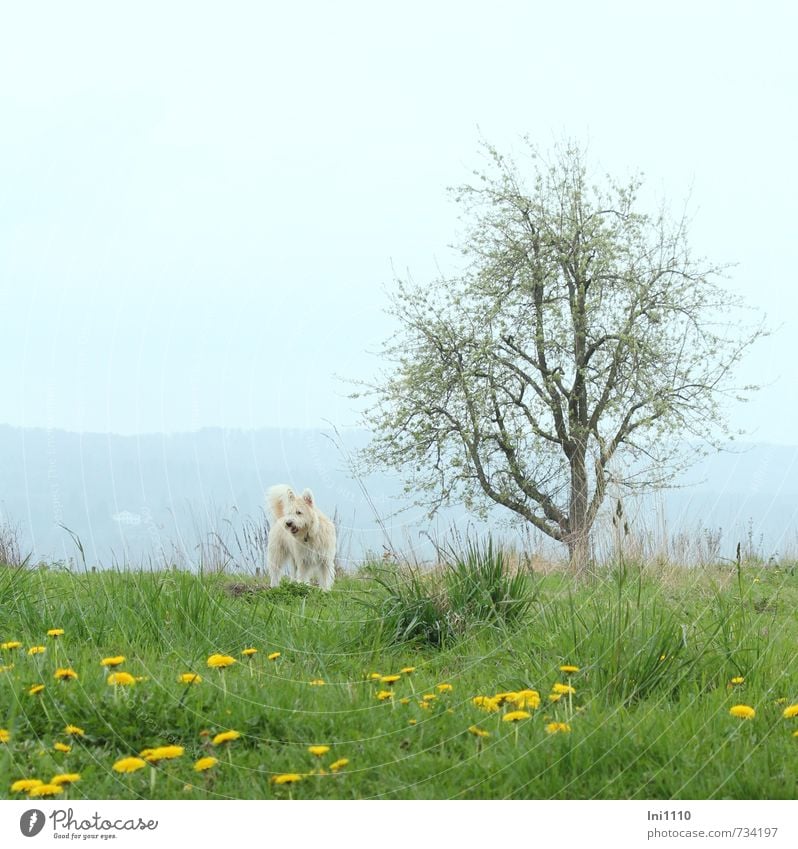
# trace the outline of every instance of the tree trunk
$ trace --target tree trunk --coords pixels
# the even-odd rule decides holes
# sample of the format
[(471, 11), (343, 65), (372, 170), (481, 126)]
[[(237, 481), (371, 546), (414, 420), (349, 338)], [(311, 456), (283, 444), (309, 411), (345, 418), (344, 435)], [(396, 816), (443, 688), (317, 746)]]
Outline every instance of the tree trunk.
[(570, 529), (567, 541), (571, 569), (578, 574), (584, 573), (587, 569), (589, 557), (589, 539), (590, 529), (587, 523), (588, 501), (588, 482), (586, 466), (586, 451), (584, 446), (579, 446), (571, 456), (570, 461), (571, 482), (569, 519)]

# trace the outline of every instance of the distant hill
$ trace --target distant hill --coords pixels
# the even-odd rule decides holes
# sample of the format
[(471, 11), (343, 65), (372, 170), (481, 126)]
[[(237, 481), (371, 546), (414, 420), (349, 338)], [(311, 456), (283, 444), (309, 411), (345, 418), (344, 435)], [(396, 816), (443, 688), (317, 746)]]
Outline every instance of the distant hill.
[[(19, 526), (24, 551), (31, 551), (35, 559), (62, 560), (79, 557), (75, 543), (62, 524), (79, 536), (88, 564), (135, 563), (146, 555), (195, 563), (213, 531), (218, 531), (230, 545), (249, 523), (263, 521), (263, 493), (272, 484), (284, 482), (313, 490), (320, 508), (331, 515), (336, 512), (341, 529), (339, 550), (343, 559), (360, 559), (366, 551), (382, 552), (385, 539), (357, 482), (348, 475), (346, 457), (324, 431), (268, 429), (241, 431), (211, 428), (183, 434), (126, 436), (17, 428), (0, 425), (0, 516)], [(368, 481), (369, 495), (381, 517), (387, 517), (399, 507), (392, 496), (402, 490), (399, 479), (377, 475)], [(342, 435), (348, 452), (365, 444), (367, 433), (351, 430)], [(417, 509), (401, 522), (389, 522), (392, 536), (403, 537), (407, 520), (413, 528), (421, 513)]]
[[(244, 538), (262, 518), (263, 491), (280, 481), (313, 489), (321, 509), (337, 514), (341, 529), (341, 554), (343, 562), (360, 560), (367, 551), (382, 553), (385, 537), (359, 485), (349, 476), (346, 459), (325, 431), (264, 429), (252, 431), (206, 429), (184, 434), (127, 436), (16, 428), (0, 425), (0, 515), (20, 528), (23, 547), (37, 559), (59, 560), (80, 559), (75, 543), (61, 525), (70, 528), (81, 540), (88, 565), (175, 561), (194, 565), (219, 534), (240, 566), (254, 568), (256, 556)], [(626, 505), (633, 533), (653, 546), (667, 542), (671, 547), (697, 540), (730, 558), (738, 540), (765, 556), (798, 552), (798, 447), (753, 444), (709, 458), (683, 478), (684, 487), (637, 505)], [(371, 477), (366, 483), (370, 501), (384, 520), (394, 545), (424, 558), (432, 552), (426, 533), (441, 536), (449, 525), (483, 527), (453, 506), (430, 527), (421, 510), (410, 508), (398, 518), (387, 518), (406, 502), (396, 499), (402, 489), (400, 478), (388, 475)], [(369, 436), (363, 430), (343, 433), (347, 452), (365, 444)]]

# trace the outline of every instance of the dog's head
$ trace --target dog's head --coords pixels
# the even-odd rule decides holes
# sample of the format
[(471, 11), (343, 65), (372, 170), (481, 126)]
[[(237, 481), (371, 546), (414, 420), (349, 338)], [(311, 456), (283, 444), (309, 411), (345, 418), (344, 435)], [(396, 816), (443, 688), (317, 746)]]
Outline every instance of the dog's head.
[(308, 488), (298, 498), (291, 489), (287, 492), (286, 512), (283, 518), (284, 523), (289, 532), (295, 536), (299, 534), (304, 536), (311, 532), (315, 526), (317, 519), (315, 512), (313, 493)]

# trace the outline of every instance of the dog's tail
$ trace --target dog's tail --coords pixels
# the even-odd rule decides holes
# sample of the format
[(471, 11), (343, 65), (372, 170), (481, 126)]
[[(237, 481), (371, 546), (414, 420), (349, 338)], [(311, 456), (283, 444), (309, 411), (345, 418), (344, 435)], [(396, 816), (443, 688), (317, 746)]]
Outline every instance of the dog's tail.
[(275, 520), (282, 518), (285, 513), (287, 501), (294, 496), (293, 490), (288, 485), (280, 484), (270, 488), (267, 493), (267, 503)]

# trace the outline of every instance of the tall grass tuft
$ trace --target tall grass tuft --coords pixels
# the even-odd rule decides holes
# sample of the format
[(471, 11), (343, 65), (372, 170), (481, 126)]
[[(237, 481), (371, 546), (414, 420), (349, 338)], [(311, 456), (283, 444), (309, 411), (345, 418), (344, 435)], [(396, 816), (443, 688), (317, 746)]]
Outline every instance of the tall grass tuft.
[(534, 598), (531, 576), (523, 571), (510, 569), (503, 549), (495, 545), (489, 536), (484, 542), (467, 540), (463, 554), (454, 550), (441, 552), (445, 563), (444, 581), (447, 591), (449, 603), (454, 612), (462, 611), (470, 620), (489, 624), (498, 623), (513, 625), (519, 622), (529, 610)]
[(0, 566), (18, 567), (29, 558), (23, 558), (21, 551), (19, 526), (16, 526), (7, 521), (0, 520)]
[(442, 565), (436, 570), (424, 572), (417, 566), (398, 568), (375, 567), (370, 573), (381, 591), (375, 601), (373, 594), (360, 600), (374, 616), (372, 621), (382, 641), (395, 644), (416, 641), (435, 647), (448, 644), (474, 626), (511, 626), (521, 621), (533, 602), (535, 595), (531, 575), (520, 571), (512, 572), (509, 568), (503, 551), (489, 538), (483, 542), (466, 542), (464, 551), (440, 550)]
[(27, 612), (33, 573), (23, 562), (22, 564), (15, 566), (3, 566), (0, 570), (0, 629), (9, 627), (8, 623), (14, 621), (16, 617)]

